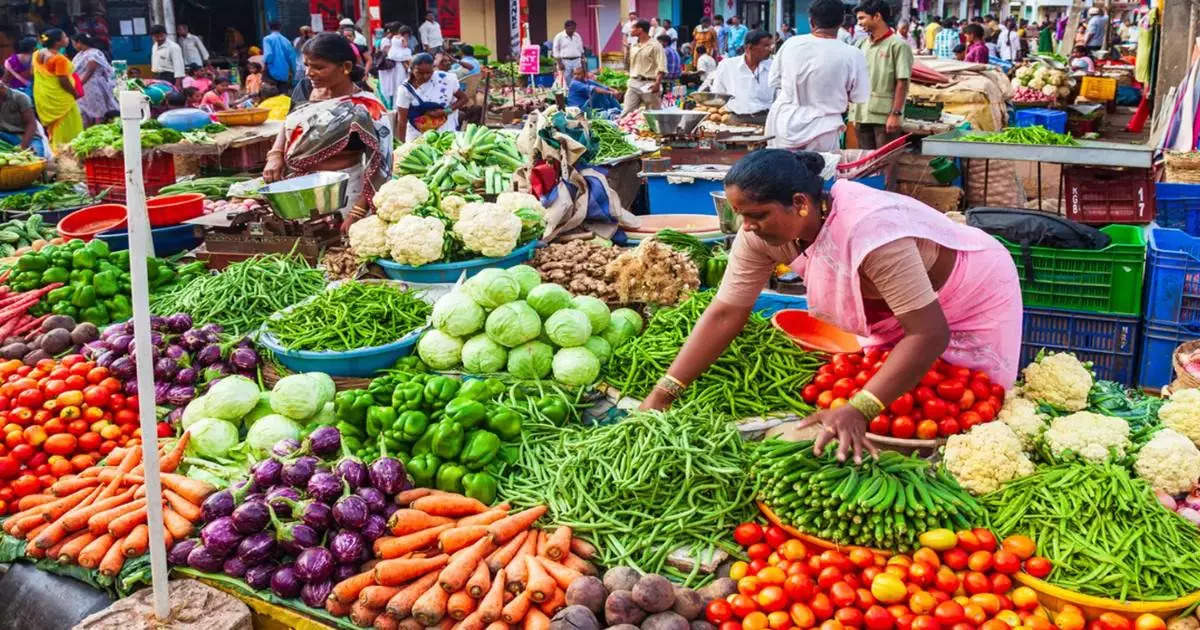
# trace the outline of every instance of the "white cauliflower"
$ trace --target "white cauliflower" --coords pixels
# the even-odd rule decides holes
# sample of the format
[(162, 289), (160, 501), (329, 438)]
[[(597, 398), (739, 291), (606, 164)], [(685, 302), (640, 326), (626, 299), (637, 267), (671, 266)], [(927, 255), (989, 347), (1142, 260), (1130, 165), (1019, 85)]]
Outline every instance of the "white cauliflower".
[(1158, 415), (1163, 425), (1180, 433), (1185, 436), (1198, 446), (1200, 446), (1200, 389), (1181, 389), (1172, 393), (1169, 399), (1160, 409)]
[(441, 220), (433, 217), (421, 217), (414, 215), (407, 215), (389, 227), (386, 232), (391, 259), (397, 263), (418, 266), (439, 260), (442, 256), (445, 226)]
[(373, 214), (353, 223), (348, 231), (348, 237), (350, 248), (359, 259), (366, 260), (387, 256), (389, 249), (386, 232), (388, 228), (388, 224), (380, 219), (377, 215)]
[(1032, 452), (1038, 440), (1047, 427), (1046, 419), (1041, 415), (1037, 413), (1037, 405), (1031, 401), (1020, 397), (1006, 397), (1004, 404), (998, 415), (998, 419), (1009, 427), (1020, 439), (1025, 451)]
[(1134, 464), (1134, 469), (1138, 476), (1148, 482), (1153, 489), (1175, 495), (1188, 492), (1200, 477), (1200, 450), (1185, 436), (1171, 429), (1163, 429), (1154, 434), (1153, 438), (1140, 449)]
[(454, 232), (461, 236), (465, 249), (490, 257), (500, 257), (511, 253), (516, 247), (523, 223), (513, 212), (493, 203), (477, 202), (467, 204), (462, 208), (459, 219), (453, 226)]
[(379, 217), (385, 221), (394, 222), (409, 214), (416, 208), (428, 200), (430, 195), (428, 188), (420, 179), (412, 175), (406, 175), (396, 179), (391, 180), (382, 185), (376, 192), (373, 199)]
[(1067, 411), (1079, 411), (1086, 408), (1088, 395), (1093, 383), (1092, 373), (1073, 355), (1068, 353), (1052, 353), (1026, 366), (1023, 371), (1024, 385), (1024, 396), (1036, 402), (1042, 402), (1059, 409)]
[(953, 435), (948, 438), (943, 455), (943, 461), (947, 470), (965, 490), (976, 495), (984, 494), (998, 490), (1002, 484), (1032, 474), (1036, 468), (1022, 450), (1021, 439), (1004, 422), (987, 422), (975, 426), (964, 434)]
[(1042, 87), (1042, 92), (1044, 95), (1053, 97), (1057, 95), (1057, 90), (1053, 84), (1047, 84)]
[(461, 210), (467, 203), (466, 199), (459, 195), (452, 194), (446, 196), (441, 199), (441, 212), (451, 219), (455, 221), (459, 219)]
[(1018, 78), (1024, 78), (1033, 74), (1033, 69), (1028, 66), (1023, 66), (1016, 69), (1015, 76)]
[(1111, 454), (1122, 458), (1131, 445), (1129, 424), (1124, 419), (1082, 411), (1053, 419), (1044, 435), (1046, 444), (1055, 457), (1062, 457), (1066, 451), (1072, 451), (1081, 458), (1090, 462), (1101, 463), (1107, 460)]
[(1028, 84), (1029, 88), (1040, 91), (1045, 85), (1044, 79), (1035, 76)]
[(497, 196), (496, 204), (515, 213), (522, 208), (531, 208), (537, 210), (539, 214), (544, 212), (544, 208), (539, 199), (531, 194), (520, 192), (502, 192)]

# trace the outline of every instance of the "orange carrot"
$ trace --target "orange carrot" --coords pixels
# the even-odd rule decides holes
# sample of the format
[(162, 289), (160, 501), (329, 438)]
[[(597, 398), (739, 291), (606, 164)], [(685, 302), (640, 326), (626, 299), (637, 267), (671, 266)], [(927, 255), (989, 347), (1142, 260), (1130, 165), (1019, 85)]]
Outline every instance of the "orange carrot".
[(556, 585), (547, 599), (540, 603), (540, 610), (548, 616), (552, 617), (560, 610), (566, 606), (565, 592)]
[(408, 618), (411, 614), (412, 608), (418, 598), (437, 583), (437, 571), (431, 571), (400, 588), (387, 603), (386, 608), (389, 614), (399, 619)]
[(358, 600), (363, 605), (373, 609), (380, 609), (384, 608), (389, 600), (400, 590), (399, 587), (376, 585), (371, 585), (364, 588), (360, 593)]
[(173, 473), (177, 468), (181, 461), (190, 439), (190, 432), (185, 431), (179, 439), (172, 450), (164, 456), (160, 458), (160, 472)]
[(398, 630), (424, 630), (424, 627), (412, 617), (406, 617), (399, 622)]
[(532, 608), (528, 612), (524, 619), (523, 630), (549, 630), (550, 624), (550, 619), (540, 610), (536, 608)]
[(496, 620), (487, 625), (484, 630), (511, 630), (510, 625), (500, 620)]
[(414, 488), (412, 489), (403, 491), (396, 495), (394, 499), (395, 503), (402, 506), (406, 506), (415, 500), (433, 494), (438, 491), (428, 488)]
[(456, 620), (462, 620), (475, 611), (475, 600), (464, 590), (460, 590), (450, 595), (447, 600), (447, 614)]
[[(34, 516), (40, 517), (43, 521), (56, 519), (47, 519), (46, 515), (58, 510), (63, 506), (74, 507), (92, 492), (92, 488), (83, 488), (63, 497), (56, 498), (55, 500), (34, 506), (27, 510), (19, 512), (11, 516), (5, 523), (5, 528), (7, 532), (9, 524), (15, 520), (21, 521)], [(27, 525), (22, 529), (27, 530), (32, 528)], [(19, 537), (21, 534), (13, 534)]]
[(90, 569), (94, 569), (98, 566), (109, 550), (115, 544), (115, 539), (105, 531), (103, 534), (99, 535), (90, 543), (81, 550), (77, 557), (76, 561), (79, 566)]
[(399, 621), (395, 618), (385, 612), (378, 615), (375, 619), (372, 627), (376, 630), (397, 630), (399, 627)]
[(163, 515), (163, 520), (165, 528), (178, 540), (184, 539), (191, 535), (194, 528), (193, 523), (180, 515), (168, 506), (164, 506)]
[(42, 549), (48, 549), (55, 546), (66, 538), (68, 533), (63, 526), (61, 518), (44, 529), (35, 537), (29, 538), (33, 544)]
[(94, 501), (98, 495), (102, 492), (102, 488), (97, 487), (95, 488), (83, 488), (63, 498), (61, 502), (55, 502), (39, 506), (39, 509), (44, 508), (43, 516), (48, 521), (53, 522), (61, 519), (64, 514), (76, 507), (90, 500)]
[(506, 502), (493, 507), (484, 512), (463, 518), (458, 521), (457, 526), (462, 527), (478, 525), (489, 525), (507, 516), (511, 506)]
[(456, 627), (457, 630), (483, 630), (486, 625), (478, 611), (474, 611), (462, 619)]
[(100, 574), (110, 577), (116, 576), (120, 571), (123, 566), (126, 557), (123, 552), (124, 544), (124, 538), (119, 538), (108, 549), (104, 555), (99, 565)]
[(538, 538), (535, 551), (532, 555), (536, 556), (540, 556), (544, 555), (545, 548), (548, 535), (546, 531), (538, 529), (536, 533)]
[(374, 568), (374, 578), (377, 583), (386, 586), (397, 586), (430, 572), (445, 566), (450, 559), (448, 555), (442, 554), (431, 558), (400, 558), (385, 560), (377, 564)]
[(426, 590), (414, 603), (411, 614), (426, 627), (437, 625), (445, 616), (447, 601), (449, 597), (449, 593), (439, 585), (435, 584)]
[(522, 591), (513, 599), (503, 607), (501, 615), (502, 620), (510, 624), (516, 624), (523, 620), (531, 607), (530, 593), (527, 591)]
[(534, 555), (538, 537), (538, 530), (532, 530), (526, 538), (525, 542), (505, 568), (508, 576), (506, 587), (509, 591), (516, 593), (524, 591), (528, 574), (524, 559), (528, 555)]
[(60, 497), (48, 494), (31, 494), (19, 499), (17, 505), (19, 512), (23, 512), (29, 510), (34, 507), (51, 502)]
[(471, 576), (467, 582), (466, 589), (469, 595), (476, 599), (482, 599), (490, 588), (491, 584), (491, 579), (489, 570), (485, 562), (479, 562)]
[(60, 564), (68, 564), (75, 563), (77, 557), (81, 551), (97, 537), (89, 531), (85, 530), (79, 531), (61, 547), (56, 558)]
[[(43, 525), (47, 525), (43, 516), (39, 513), (26, 514), (22, 515), (14, 515), (5, 521), (5, 530), (12, 535), (19, 538), (27, 538), (31, 531)], [(12, 528), (9, 527), (9, 523), (12, 523)]]
[(51, 485), (50, 490), (56, 497), (63, 497), (83, 488), (90, 488), (100, 484), (100, 480), (96, 478), (83, 478), (75, 476), (63, 478)]
[(376, 556), (385, 559), (397, 558), (411, 552), (416, 551), (435, 544), (440, 533), (454, 526), (449, 523), (398, 537), (381, 537), (374, 542), (373, 547)]
[(502, 544), (517, 535), (521, 531), (529, 529), (537, 519), (547, 511), (547, 506), (539, 505), (509, 516), (489, 525), (489, 533), (497, 544)]
[(187, 500), (197, 505), (202, 504), (209, 494), (215, 491), (215, 487), (205, 482), (172, 473), (161, 473), (162, 486), (174, 491)]
[(523, 546), (529, 533), (528, 531), (520, 533), (490, 555), (487, 559), (487, 563), (490, 571), (494, 573), (508, 565), (516, 554)]
[(487, 511), (487, 506), (475, 499), (455, 494), (441, 493), (428, 495), (415, 500), (410, 503), (409, 507), (437, 516), (443, 516), (457, 518)]
[(452, 519), (438, 516), (433, 516), (419, 510), (411, 509), (400, 509), (393, 513), (387, 524), (388, 530), (395, 536), (400, 536), (421, 531), (425, 529), (452, 523)]
[(99, 500), (87, 506), (80, 506), (63, 516), (63, 525), (69, 531), (74, 531), (84, 528), (93, 515), (128, 503), (133, 497), (135, 489), (130, 488), (121, 494)]
[(572, 529), (568, 526), (559, 526), (546, 540), (544, 552), (539, 555), (556, 561), (564, 557), (569, 553), (570, 541), (572, 537)]
[(80, 537), (86, 532), (75, 532), (77, 533), (67, 535), (63, 540), (46, 550), (45, 556), (51, 559), (57, 560), (64, 546), (75, 539)]
[(464, 527), (460, 526), (441, 532), (438, 537), (438, 547), (444, 553), (452, 553), (469, 546), (487, 535), (487, 528), (484, 524)]
[(439, 576), (439, 583), (448, 592), (453, 592), (463, 589), (477, 565), (482, 562), (485, 556), (493, 550), (495, 546), (487, 537), (483, 537), (468, 547), (462, 549), (454, 554)]
[(584, 575), (594, 576), (598, 574), (596, 567), (591, 563), (570, 552), (565, 559), (561, 561), (562, 564)]
[(436, 626), (426, 629), (429, 630), (456, 630), (455, 626), (458, 624), (446, 614)]
[(527, 574), (526, 583), (526, 590), (530, 591), (532, 600), (539, 603), (548, 599), (552, 594), (557, 584), (534, 555), (524, 555)]
[(174, 491), (163, 488), (163, 494), (171, 508), (181, 516), (194, 523), (200, 521), (203, 512), (199, 506), (188, 501)]
[(581, 578), (583, 574), (552, 560), (545, 558), (536, 558), (546, 571), (563, 590), (567, 589), (574, 580)]
[(28, 541), (26, 547), (26, 554), (33, 557), (40, 558), (45, 557), (45, 549), (37, 546), (34, 541), (43, 531), (50, 527), (51, 523), (43, 523), (31, 530), (28, 535)]
[(352, 622), (361, 627), (371, 627), (379, 614), (378, 610), (365, 607), (361, 602), (357, 601), (350, 607), (350, 618)]
[(108, 526), (108, 530), (115, 538), (122, 538), (126, 536), (138, 525), (146, 522), (148, 506), (144, 506), (136, 510), (124, 514), (112, 520)]
[(351, 604), (344, 604), (331, 597), (326, 600), (324, 607), (332, 615), (340, 617), (344, 617), (349, 616)]
[(330, 600), (346, 605), (356, 601), (364, 588), (375, 583), (374, 575), (373, 571), (368, 570), (345, 579), (334, 586), (328, 598)]
[(492, 623), (500, 618), (504, 603), (504, 599), (506, 575), (502, 567), (497, 573), (492, 581), (490, 588), (480, 602), (477, 610), (481, 615), (485, 623)]
[(597, 549), (591, 544), (577, 537), (572, 537), (569, 546), (569, 551), (584, 560), (589, 560), (596, 555)]
[(147, 499), (141, 498), (95, 514), (88, 519), (87, 524), (89, 529), (93, 534), (100, 535), (107, 532), (109, 524), (114, 520), (119, 517), (146, 507), (147, 503)]
[(136, 526), (126, 537), (122, 545), (122, 551), (126, 557), (133, 557), (141, 555), (147, 551), (148, 545), (148, 527), (144, 522)]

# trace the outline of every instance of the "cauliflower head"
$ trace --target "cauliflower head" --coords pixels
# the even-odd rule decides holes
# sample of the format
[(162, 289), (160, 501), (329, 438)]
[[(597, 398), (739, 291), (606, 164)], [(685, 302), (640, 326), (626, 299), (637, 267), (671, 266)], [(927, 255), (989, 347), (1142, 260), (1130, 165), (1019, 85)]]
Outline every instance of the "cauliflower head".
[(1171, 429), (1164, 429), (1157, 432), (1139, 451), (1134, 466), (1137, 476), (1148, 482), (1154, 490), (1161, 490), (1172, 495), (1188, 492), (1200, 477), (1200, 449), (1187, 437)]
[(1159, 411), (1159, 418), (1164, 426), (1185, 436), (1198, 446), (1200, 446), (1200, 389), (1180, 389), (1172, 394), (1167, 402), (1163, 404)]
[(1124, 419), (1083, 411), (1053, 419), (1044, 436), (1047, 445), (1054, 456), (1060, 458), (1068, 451), (1072, 451), (1084, 460), (1095, 463), (1102, 463), (1110, 457), (1110, 453), (1122, 458), (1131, 445), (1129, 424)]
[(430, 193), (423, 181), (412, 175), (406, 175), (396, 179), (390, 180), (381, 186), (375, 194), (373, 200), (380, 218), (389, 222), (399, 221), (403, 217), (412, 213), (414, 209), (429, 200)]
[(1036, 76), (1028, 83), (1028, 87), (1035, 90), (1041, 90), (1045, 85), (1043, 78)]
[(528, 193), (518, 192), (502, 192), (497, 197), (496, 204), (514, 213), (524, 208), (529, 208), (537, 210), (540, 215), (544, 210), (543, 206), (538, 198)]
[(1047, 427), (1046, 419), (1037, 412), (1037, 405), (1028, 399), (1017, 397), (1008, 397), (998, 415), (998, 419), (1009, 427), (1019, 438), (1025, 451), (1032, 452), (1038, 440)]
[(1081, 411), (1087, 407), (1088, 394), (1093, 384), (1092, 373), (1071, 353), (1054, 353), (1046, 356), (1026, 366), (1023, 371), (1024, 384), (1024, 395), (1031, 400), (1045, 403), (1053, 407), (1067, 411)]
[(386, 233), (391, 259), (397, 263), (418, 266), (439, 260), (442, 256), (445, 226), (441, 220), (433, 217), (421, 217), (413, 215), (406, 215), (386, 229)]
[(1007, 424), (993, 421), (977, 425), (964, 434), (953, 435), (948, 438), (943, 455), (943, 461), (947, 470), (965, 490), (975, 495), (984, 494), (998, 490), (1004, 483), (1030, 475), (1035, 471), (1035, 466), (1022, 450), (1021, 440)]
[(1047, 84), (1042, 87), (1042, 94), (1053, 97), (1057, 95), (1057, 90), (1053, 84)]
[(1022, 78), (1033, 75), (1033, 69), (1028, 66), (1023, 66), (1016, 69), (1015, 76), (1018, 78)]
[(500, 257), (511, 253), (516, 247), (523, 223), (513, 212), (493, 203), (477, 202), (464, 205), (461, 211), (459, 220), (454, 224), (453, 229), (462, 239), (464, 247), (470, 251), (476, 252), (488, 257)]
[(389, 252), (389, 247), (387, 239), (387, 233), (388, 225), (376, 215), (372, 214), (352, 224), (348, 231), (348, 236), (350, 248), (358, 258), (364, 260), (387, 256)]
[(447, 195), (441, 199), (441, 209), (442, 213), (453, 221), (457, 221), (460, 217), (461, 209), (467, 204), (467, 200), (463, 197), (459, 195)]

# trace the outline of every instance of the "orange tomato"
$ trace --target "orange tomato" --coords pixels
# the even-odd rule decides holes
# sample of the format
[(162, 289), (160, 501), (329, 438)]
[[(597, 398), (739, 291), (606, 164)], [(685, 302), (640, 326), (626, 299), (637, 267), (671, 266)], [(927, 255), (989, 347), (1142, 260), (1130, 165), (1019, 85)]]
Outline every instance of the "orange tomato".
[(855, 567), (864, 568), (874, 566), (875, 561), (873, 553), (866, 549), (857, 547), (850, 549), (848, 556), (850, 561)]
[(1159, 616), (1149, 613), (1145, 613), (1136, 618), (1134, 625), (1135, 630), (1164, 630), (1166, 626), (1165, 622)]
[(756, 594), (755, 599), (761, 609), (770, 612), (781, 610), (786, 607), (788, 601), (784, 594), (783, 589), (779, 586), (774, 585), (765, 586)]
[(829, 619), (821, 623), (820, 630), (845, 630), (845, 627), (841, 623), (834, 619)]
[(67, 458), (58, 455), (50, 457), (47, 464), (50, 466), (50, 472), (52, 476), (59, 477), (75, 472), (75, 468)]
[(937, 602), (930, 593), (924, 591), (920, 591), (909, 597), (909, 607), (912, 612), (917, 615), (923, 615), (931, 613), (937, 605)]
[(1081, 612), (1072, 612), (1065, 610), (1060, 610), (1059, 614), (1054, 617), (1054, 624), (1061, 630), (1083, 630), (1085, 626), (1085, 620)]
[(940, 630), (940, 625), (936, 619), (928, 615), (919, 615), (912, 620), (911, 629), (914, 630)]
[(765, 630), (768, 626), (769, 621), (768, 620), (766, 614), (760, 611), (754, 611), (743, 618), (742, 623), (743, 630)]
[(52, 455), (58, 455), (63, 456), (72, 454), (75, 450), (77, 445), (77, 438), (69, 433), (60, 433), (49, 436), (42, 445), (43, 450)]
[(987, 620), (988, 616), (987, 612), (978, 604), (970, 602), (966, 604), (962, 604), (963, 612), (963, 617), (967, 622), (977, 626), (983, 623)]
[(859, 587), (861, 588), (856, 588), (857, 599), (856, 604), (861, 610), (865, 610), (875, 604), (877, 603), (874, 597), (868, 589)]
[(908, 568), (908, 576), (909, 582), (923, 586), (927, 586), (933, 583), (935, 575), (935, 570), (931, 565), (915, 560)]
[(829, 597), (824, 593), (817, 593), (809, 603), (809, 605), (817, 619), (822, 620), (828, 619), (833, 616), (834, 609), (833, 605)]
[(851, 607), (839, 608), (835, 613), (834, 619), (847, 628), (862, 628), (864, 621), (863, 612), (857, 608)]
[(979, 593), (970, 596), (970, 601), (979, 606), (987, 613), (993, 615), (997, 614), (1000, 610), (1000, 600), (998, 596), (992, 593)]
[(95, 464), (96, 459), (93, 455), (87, 454), (77, 454), (69, 460), (76, 472), (80, 472)]
[(83, 395), (82, 391), (76, 390), (67, 390), (60, 394), (55, 399), (60, 406), (77, 406), (83, 404)]
[(1015, 611), (1009, 610), (1002, 610), (995, 614), (995, 619), (1003, 622), (1011, 627), (1016, 627), (1022, 625), (1022, 621)]
[(787, 560), (792, 561), (801, 560), (805, 558), (807, 554), (807, 550), (804, 544), (800, 540), (792, 538), (786, 541), (781, 545), (777, 551)]
[(103, 427), (100, 431), (100, 436), (106, 440), (115, 439), (121, 436), (121, 428), (115, 425), (110, 424)]
[(1020, 586), (1013, 590), (1010, 597), (1013, 603), (1018, 609), (1028, 611), (1034, 610), (1038, 605), (1037, 593), (1031, 588), (1024, 586)]
[(1015, 555), (1022, 560), (1026, 560), (1034, 554), (1036, 550), (1036, 545), (1032, 538), (1024, 535), (1013, 535), (1005, 538), (1001, 543), (1002, 549)]
[(979, 626), (979, 630), (1009, 630), (1010, 626), (1006, 623), (998, 619), (989, 619)]
[(782, 584), (786, 578), (786, 572), (782, 569), (776, 566), (768, 566), (758, 572), (755, 576), (760, 582), (767, 584)]
[(811, 628), (816, 625), (816, 618), (811, 608), (802, 603), (794, 603), (789, 610), (789, 616), (796, 627), (804, 629)]
[(1109, 612), (1104, 612), (1096, 620), (1097, 624), (1101, 630), (1130, 630), (1132, 625), (1128, 619), (1120, 614)]
[(981, 572), (987, 572), (993, 567), (993, 554), (989, 551), (981, 550), (971, 553), (968, 559), (968, 568), (972, 571)]
[(772, 612), (767, 615), (768, 621), (768, 627), (774, 630), (785, 630), (791, 627), (792, 623), (787, 612), (781, 610)]
[(39, 446), (44, 442), (45, 442), (48, 436), (43, 427), (35, 425), (26, 427), (22, 434), (25, 442), (35, 447)]
[(928, 547), (922, 547), (913, 554), (913, 561), (926, 564), (935, 569), (939, 568), (941, 565), (941, 561), (936, 551)]
[(731, 565), (729, 576), (733, 580), (738, 581), (745, 577), (748, 572), (748, 563), (744, 561), (737, 561)]

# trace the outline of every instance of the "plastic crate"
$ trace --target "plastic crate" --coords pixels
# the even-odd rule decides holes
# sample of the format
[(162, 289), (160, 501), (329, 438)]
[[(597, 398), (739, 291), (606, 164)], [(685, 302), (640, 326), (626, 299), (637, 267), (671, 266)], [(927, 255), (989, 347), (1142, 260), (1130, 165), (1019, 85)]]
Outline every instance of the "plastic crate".
[(1064, 194), (1066, 202), (1066, 218), (1080, 223), (1091, 224), (1107, 224), (1116, 223), (1145, 224), (1154, 220), (1155, 205), (1152, 173), (1150, 169), (1131, 169), (1070, 166), (1063, 168), (1064, 178)]
[(1033, 277), (1028, 277), (1021, 246), (997, 237), (1013, 256), (1020, 280), (1024, 305), (1028, 307), (1061, 309), (1128, 316), (1140, 316), (1147, 241), (1140, 227), (1121, 225), (1111, 225), (1100, 229), (1113, 240), (1108, 247), (1097, 250), (1079, 250), (1037, 246), (1030, 247)]
[(1015, 110), (1012, 126), (1021, 127), (1041, 126), (1057, 133), (1065, 133), (1067, 126), (1067, 114), (1063, 111), (1041, 108)]
[(1031, 362), (1041, 350), (1073, 352), (1081, 361), (1092, 361), (1097, 377), (1131, 386), (1135, 383), (1140, 322), (1138, 317), (1105, 316), (1089, 313), (1051, 309), (1025, 309), (1023, 317), (1020, 366), (1024, 366)]
[(1192, 236), (1200, 236), (1200, 184), (1190, 183), (1156, 183), (1156, 222), (1160, 227), (1180, 229)]
[[(125, 187), (125, 169), (123, 156), (112, 158), (89, 158), (84, 161), (88, 191), (94, 195), (107, 188), (109, 192), (104, 201), (114, 203), (122, 203), (126, 200)], [(163, 187), (175, 182), (174, 160), (172, 155), (164, 152), (155, 152), (151, 157), (143, 157), (142, 172), (146, 196), (154, 195)]]
[(267, 155), (273, 144), (273, 140), (268, 140), (240, 147), (227, 149), (221, 153), (218, 159), (218, 165), (222, 170), (233, 171), (253, 171), (260, 170), (266, 165)]
[(931, 121), (939, 121), (945, 104), (940, 103), (920, 103), (906, 102), (904, 109), (903, 117), (907, 119)]
[(1149, 238), (1147, 258), (1148, 272), (1147, 305), (1145, 317), (1148, 323), (1161, 326), (1188, 325), (1200, 327), (1200, 238), (1189, 235), (1179, 230), (1155, 227), (1149, 231)]
[(1116, 79), (1107, 77), (1085, 76), (1082, 80), (1079, 94), (1088, 101), (1097, 102), (1111, 101), (1115, 99), (1117, 84)]
[(1143, 388), (1160, 389), (1174, 381), (1173, 352), (1183, 342), (1200, 339), (1200, 326), (1160, 326), (1148, 323), (1145, 327), (1139, 363), (1138, 385)]

